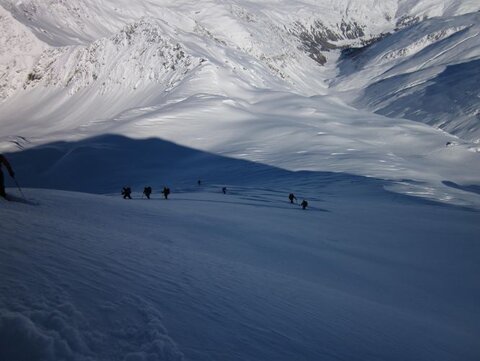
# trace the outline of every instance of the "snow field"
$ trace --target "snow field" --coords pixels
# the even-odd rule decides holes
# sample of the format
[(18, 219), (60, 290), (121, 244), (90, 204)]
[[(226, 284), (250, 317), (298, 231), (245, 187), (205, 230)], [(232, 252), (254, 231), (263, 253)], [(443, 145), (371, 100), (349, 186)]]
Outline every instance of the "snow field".
[[(480, 357), (479, 258), (480, 161), (477, 135), (478, 1), (463, 0), (313, 1), (167, 1), (87, 0), (80, 4), (67, 0), (0, 0), (0, 125), (0, 151), (6, 152), (29, 201), (24, 201), (10, 180), (8, 191), (14, 202), (0, 201), (0, 361), (24, 361), (285, 360), (394, 360), (477, 361)], [(349, 58), (341, 57), (340, 50), (324, 53), (328, 63), (322, 67), (308, 55), (308, 39), (329, 30), (332, 44), (352, 45), (393, 30), (401, 19), (404, 23), (430, 17), (382, 39)], [(290, 191), (311, 204), (306, 211), (286, 200)], [(134, 200), (121, 200), (120, 188), (129, 185), (134, 188)], [(154, 186), (153, 200), (142, 199), (139, 191), (146, 185)], [(173, 190), (170, 200), (164, 201), (158, 191), (166, 184)], [(370, 109), (357, 110), (346, 102)]]
[(269, 182), (254, 187), (228, 186), (228, 195), (220, 194), (221, 186), (193, 186), (191, 191), (174, 192), (166, 202), (154, 187), (153, 199), (146, 201), (136, 192), (133, 199), (34, 189), (25, 189), (25, 193), (39, 204), (1, 203), (2, 232), (0, 258), (2, 278), (0, 302), (3, 359), (128, 360), (244, 360), (291, 359), (362, 360), (373, 358), (388, 360), (422, 359), (443, 360), (475, 360), (480, 353), (477, 342), (480, 312), (475, 301), (480, 292), (477, 281), (479, 249), (474, 235), (478, 233), (478, 214), (467, 210), (431, 204), (383, 191), (377, 182), (334, 178), (327, 181), (321, 190), (310, 184), (297, 183), (297, 198), (307, 197), (311, 206), (306, 211), (288, 203), (286, 190), (293, 184), (277, 182), (273, 189)]

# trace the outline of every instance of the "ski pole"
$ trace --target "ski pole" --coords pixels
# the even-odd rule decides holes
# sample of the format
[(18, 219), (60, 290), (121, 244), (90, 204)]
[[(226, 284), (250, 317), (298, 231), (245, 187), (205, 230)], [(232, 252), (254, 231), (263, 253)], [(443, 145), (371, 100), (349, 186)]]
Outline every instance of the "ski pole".
[(24, 200), (25, 199), (26, 201), (26, 198), (16, 179), (14, 178), (13, 178), (16, 185), (20, 193)]

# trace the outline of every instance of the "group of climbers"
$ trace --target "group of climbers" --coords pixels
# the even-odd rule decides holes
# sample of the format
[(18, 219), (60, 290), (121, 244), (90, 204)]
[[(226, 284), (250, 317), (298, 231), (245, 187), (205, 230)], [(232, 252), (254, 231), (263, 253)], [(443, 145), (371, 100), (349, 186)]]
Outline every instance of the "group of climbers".
[[(127, 186), (122, 189), (121, 193), (124, 199), (131, 199), (131, 188)], [(152, 188), (153, 187), (149, 186), (144, 187), (142, 198), (144, 195), (149, 200), (152, 193)], [(168, 197), (171, 192), (168, 187), (164, 187), (161, 192), (166, 200)], [(291, 204), (297, 203), (297, 199), (293, 193), (290, 193), (288, 197)], [(304, 198), (300, 204), (303, 210), (307, 209), (308, 203)], [(225, 194), (227, 193), (227, 187), (222, 187), (222, 193)], [(201, 180), (198, 180), (196, 184), (200, 186), (202, 184)]]
[[(5, 188), (4, 177), (2, 170), (2, 165), (5, 166), (11, 178), (15, 179), (15, 174), (12, 167), (4, 155), (0, 153), (0, 196), (7, 199)], [(124, 199), (132, 199), (131, 195), (132, 191), (128, 185), (122, 188), (121, 194)], [(143, 195), (149, 200), (153, 190), (151, 186), (146, 186), (143, 191)], [(167, 200), (171, 192), (169, 188), (165, 186), (161, 192), (166, 200)], [(293, 193), (290, 193), (288, 198), (292, 204), (298, 200)], [(300, 205), (304, 210), (307, 208), (308, 204), (307, 200), (303, 200)], [(225, 194), (227, 193), (227, 188), (222, 186), (222, 193)], [(202, 183), (201, 180), (196, 181), (199, 187)]]
[[(121, 194), (122, 194), (124, 199), (132, 199), (131, 196), (132, 191), (130, 187), (128, 186), (122, 188)], [(142, 198), (144, 196), (148, 199), (150, 199), (150, 197), (153, 191), (151, 186), (144, 187)], [(161, 193), (162, 193), (165, 199), (168, 199), (169, 194), (171, 193), (170, 188), (166, 187), (164, 187)]]
[[(293, 204), (295, 199), (295, 203), (297, 200), (297, 199), (293, 193), (290, 193), (288, 197), (288, 200), (289, 198), (291, 204)], [(307, 208), (308, 204), (308, 202), (304, 199), (300, 204), (301, 208), (305, 210)]]

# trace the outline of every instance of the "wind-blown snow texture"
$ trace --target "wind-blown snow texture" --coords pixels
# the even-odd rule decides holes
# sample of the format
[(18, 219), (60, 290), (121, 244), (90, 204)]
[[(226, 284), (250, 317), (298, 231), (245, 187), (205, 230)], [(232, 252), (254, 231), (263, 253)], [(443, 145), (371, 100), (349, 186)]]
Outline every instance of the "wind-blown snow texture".
[[(7, 193), (14, 202), (0, 201), (0, 360), (436, 360), (480, 360), (479, 255), (480, 166), (479, 149), (479, 1), (442, 0), (202, 1), (52, 0), (0, 1), (0, 151), (7, 153), (27, 200), (9, 178)], [(285, 198), (291, 191), (311, 204), (305, 211)], [(133, 186), (134, 200), (120, 200), (120, 187)], [(141, 191), (146, 184), (154, 187), (153, 200), (142, 199)], [(172, 198), (165, 202), (159, 192), (166, 184), (173, 190)]]
[[(477, 302), (480, 292), (477, 281), (479, 272), (478, 213), (423, 203), (384, 192), (377, 182), (347, 176), (323, 174), (314, 184), (299, 184), (305, 177), (291, 175), (284, 184), (276, 178), (257, 180), (254, 186), (228, 185), (228, 195), (221, 194), (219, 186), (208, 185), (174, 190), (170, 200), (164, 201), (154, 186), (154, 199), (147, 201), (136, 192), (132, 201), (103, 196), (25, 189), (26, 194), (40, 204), (11, 203), (1, 208), (2, 236), (0, 259), (2, 278), (0, 335), (2, 359), (19, 360), (302, 360), (406, 360), (476, 360), (480, 354), (478, 343), (480, 315)], [(296, 180), (297, 197), (308, 197), (311, 207), (305, 211), (289, 203), (285, 196)]]

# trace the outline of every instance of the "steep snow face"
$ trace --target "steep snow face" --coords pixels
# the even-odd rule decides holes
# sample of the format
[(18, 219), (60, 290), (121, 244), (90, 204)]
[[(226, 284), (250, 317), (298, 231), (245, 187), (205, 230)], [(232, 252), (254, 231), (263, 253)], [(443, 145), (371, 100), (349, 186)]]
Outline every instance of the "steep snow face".
[(113, 37), (98, 40), (86, 46), (74, 46), (48, 49), (44, 52), (32, 71), (32, 79), (28, 79), (26, 83), (26, 89), (39, 86), (48, 87), (53, 86), (67, 88), (71, 94), (95, 84), (102, 94), (116, 85), (125, 89), (135, 89), (140, 85), (149, 82), (157, 82), (160, 88), (167, 88), (180, 79), (190, 70), (199, 64), (202, 60), (190, 56), (181, 45), (169, 36), (158, 22), (144, 20), (128, 25)]
[(480, 96), (480, 75), (478, 68), (480, 57), (480, 13), (474, 13), (461, 16), (427, 20), (386, 37), (368, 47), (344, 54), (339, 64), (340, 76), (332, 83), (335, 89), (353, 94), (355, 104), (392, 117), (401, 117), (423, 122), (470, 140), (480, 140), (480, 104), (478, 100)]
[[(0, 4), (8, 10), (20, 21), (30, 27), (37, 37), (52, 46), (63, 46), (89, 43), (100, 37), (108, 36), (114, 29), (118, 29), (125, 24), (125, 20), (118, 16), (113, 5), (107, 8), (103, 5), (110, 3), (103, 1), (97, 2), (87, 1), (75, 2), (77, 1), (54, 0), (43, 1), (37, 0), (17, 1), (1, 0)], [(108, 14), (110, 10), (114, 14)]]
[(47, 46), (36, 38), (28, 28), (14, 19), (11, 14), (0, 6), (0, 100), (9, 96), (21, 89), (27, 79), (32, 78), (31, 70), (40, 55)]
[(480, 6), (476, 0), (446, 0), (442, 1), (434, 0), (424, 0), (420, 1), (414, 0), (399, 0), (398, 3), (397, 18), (401, 19), (407, 16), (411, 16), (419, 18), (426, 18), (445, 16), (451, 16), (460, 15), (477, 11)]
[[(169, 8), (148, 3), (143, 7), (138, 4), (125, 6), (121, 15), (116, 13), (118, 9), (109, 2), (99, 3), (103, 10), (96, 12), (97, 8), (92, 5), (71, 9), (66, 2), (53, 2), (52, 9), (44, 9), (49, 4), (33, 2), (4, 4), (20, 19), (26, 22), (38, 36), (54, 46), (54, 50), (45, 51), (41, 60), (32, 71), (35, 75), (33, 80), (39, 80), (40, 73), (48, 73), (53, 82), (28, 82), (27, 86), (44, 85), (70, 85), (69, 81), (73, 73), (77, 74), (82, 64), (75, 64), (73, 60), (88, 57), (90, 63), (100, 63), (110, 68), (118, 65), (108, 63), (124, 56), (116, 54), (112, 59), (101, 55), (104, 51), (91, 50), (104, 47), (102, 43), (120, 35), (128, 27), (136, 27), (139, 22), (144, 22), (143, 36), (149, 31), (146, 27), (153, 26), (152, 31), (164, 34), (172, 46), (181, 45), (195, 55), (204, 57), (220, 67), (254, 73), (247, 78), (265, 79), (252, 85), (276, 88), (289, 87), (296, 92), (315, 94), (326, 88), (322, 77), (315, 76), (320, 72), (316, 61), (305, 54), (301, 48), (301, 41), (293, 34), (260, 13), (256, 16), (237, 5), (217, 5), (212, 9), (207, 6), (190, 9), (188, 4), (181, 8), (178, 4)], [(141, 47), (148, 48), (152, 42), (146, 37), (137, 36), (134, 42), (127, 43), (123, 52), (133, 53), (140, 52), (146, 56), (133, 56), (134, 61), (129, 63), (133, 70), (129, 77), (134, 78), (138, 73), (137, 68), (150, 68), (163, 65), (151, 58), (149, 52), (142, 52)], [(89, 22), (102, 24), (103, 28), (89, 26)], [(72, 60), (65, 60), (65, 53), (71, 54)], [(49, 17), (54, 12), (59, 11), (59, 16)], [(257, 67), (263, 68), (261, 74), (257, 74)], [(130, 81), (125, 81), (127, 89), (131, 86)], [(81, 27), (77, 27), (79, 18), (82, 19)], [(155, 29), (160, 22), (162, 25), (159, 31)], [(73, 31), (76, 35), (74, 41), (71, 41)], [(56, 81), (52, 79), (65, 79), (68, 81)], [(105, 15), (108, 19), (98, 18)], [(59, 25), (54, 21), (63, 21)], [(158, 78), (155, 74), (149, 78)], [(101, 77), (97, 70), (96, 77)], [(247, 60), (238, 62), (242, 58)], [(59, 61), (63, 65), (58, 67)]]
[(380, 2), (374, 0), (360, 1), (343, 0), (339, 1), (326, 0), (320, 1), (268, 1), (260, 3), (252, 1), (232, 1), (226, 2), (213, 0), (196, 3), (188, 1), (138, 1), (134, 2), (123, 0), (116, 1), (106, 0), (97, 1), (87, 0), (80, 4), (63, 0), (30, 0), (24, 1), (2, 0), (0, 3), (14, 13), (17, 18), (31, 26), (34, 31), (48, 42), (55, 46), (77, 44), (106, 36), (110, 33), (118, 31), (123, 24), (134, 21), (146, 14), (158, 18), (176, 13), (178, 17), (187, 17), (198, 21), (207, 26), (214, 35), (238, 40), (242, 43), (241, 34), (243, 30), (239, 32), (234, 31), (241, 28), (243, 23), (252, 23), (263, 17), (267, 17), (277, 26), (282, 28), (296, 21), (307, 23), (320, 22), (338, 39), (350, 35), (348, 27), (356, 24), (362, 28), (375, 29), (389, 27), (389, 21), (394, 18), (397, 7), (397, 0), (391, 0)]
[(429, 0), (416, 1), (408, 0), (367, 0), (277, 1), (229, 1), (209, 0), (198, 3), (183, 0), (151, 1), (142, 0), (134, 2), (123, 0), (86, 0), (79, 3), (63, 0), (26, 0), (22, 1), (8, 0), (1, 0), (0, 3), (14, 13), (16, 17), (29, 24), (39, 35), (56, 46), (76, 44), (106, 36), (119, 30), (125, 23), (134, 21), (146, 14), (158, 18), (176, 13), (178, 17), (189, 17), (208, 25), (214, 35), (235, 36), (230, 26), (236, 22), (255, 22), (258, 16), (267, 17), (282, 28), (297, 21), (305, 25), (320, 24), (337, 40), (356, 37), (355, 28), (359, 28), (367, 34), (378, 34), (407, 19), (420, 19), (425, 17), (458, 15), (478, 10), (478, 3), (473, 0), (447, 0), (443, 1)]
[[(449, 14), (455, 15), (478, 9), (473, 3), (449, 0), (440, 7), (437, 2), (425, 1), (415, 5), (408, 1), (392, 0), (381, 2), (375, 0), (363, 1), (344, 0), (340, 1), (295, 1), (280, 4), (276, 1), (262, 3), (238, 1), (208, 1), (197, 4), (187, 1), (170, 1), (164, 2), (140, 1), (136, 2), (103, 0), (99, 1), (88, 0), (78, 4), (63, 0), (51, 0), (47, 1), (33, 0), (23, 1), (1, 0), (0, 4), (12, 12), (17, 19), (29, 26), (38, 37), (54, 47), (68, 47), (60, 51), (69, 52), (68, 46), (76, 45), (98, 47), (100, 39), (108, 39), (122, 31), (129, 24), (137, 24), (145, 15), (156, 21), (162, 21), (169, 29), (162, 28), (173, 39), (172, 44), (178, 41), (193, 42), (197, 49), (202, 48), (202, 53), (209, 52), (207, 41), (212, 40), (223, 50), (210, 56), (224, 65), (235, 63), (239, 56), (253, 58), (248, 67), (240, 66), (246, 70), (258, 63), (267, 68), (269, 77), (277, 78), (272, 83), (282, 83), (296, 92), (309, 95), (325, 93), (324, 80), (333, 76), (334, 71), (318, 68), (332, 58), (327, 52), (340, 46), (358, 45), (383, 33), (390, 31), (407, 17), (421, 17)], [(56, 70), (59, 74), (53, 74), (55, 67), (41, 70), (48, 64), (58, 63), (59, 50), (45, 52), (33, 73), (32, 79), (37, 71), (49, 73), (51, 78), (69, 78), (79, 70), (69, 62)], [(130, 65), (135, 68), (143, 67), (139, 57), (138, 62)], [(106, 62), (100, 59), (91, 59), (91, 62)], [(54, 85), (71, 83), (56, 81)], [(11, 95), (12, 91), (7, 89), (2, 92)], [(232, 52), (242, 53), (232, 58)], [(189, 34), (181, 39), (180, 33)], [(136, 68), (131, 75), (138, 75)], [(132, 86), (128, 80), (126, 86)], [(132, 47), (131, 52), (138, 50)]]

